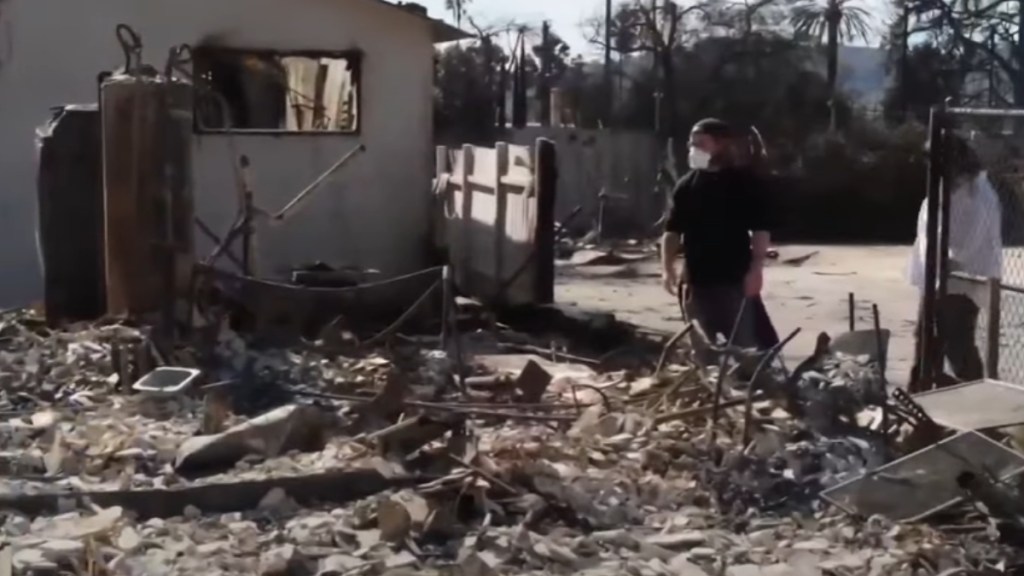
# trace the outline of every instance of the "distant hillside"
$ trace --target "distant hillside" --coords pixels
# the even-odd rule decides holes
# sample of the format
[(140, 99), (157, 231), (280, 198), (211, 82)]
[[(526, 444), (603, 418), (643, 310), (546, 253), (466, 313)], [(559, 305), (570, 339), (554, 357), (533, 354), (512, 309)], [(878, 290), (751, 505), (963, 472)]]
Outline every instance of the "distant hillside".
[[(839, 53), (839, 81), (841, 89), (851, 96), (860, 105), (870, 107), (880, 106), (890, 79), (886, 73), (886, 52), (880, 48), (861, 46), (841, 46)], [(640, 73), (651, 68), (650, 55), (637, 55), (626, 58), (623, 64), (627, 76)], [(584, 70), (589, 74), (600, 74), (602, 69), (601, 61), (591, 61), (584, 63)], [(824, 53), (815, 65), (824, 76), (826, 68)]]
[[(855, 46), (841, 46), (839, 52), (839, 86), (859, 103), (866, 106), (881, 106), (885, 91), (890, 81), (886, 71), (886, 53), (882, 48)], [(823, 61), (821, 68), (824, 74), (825, 65)]]

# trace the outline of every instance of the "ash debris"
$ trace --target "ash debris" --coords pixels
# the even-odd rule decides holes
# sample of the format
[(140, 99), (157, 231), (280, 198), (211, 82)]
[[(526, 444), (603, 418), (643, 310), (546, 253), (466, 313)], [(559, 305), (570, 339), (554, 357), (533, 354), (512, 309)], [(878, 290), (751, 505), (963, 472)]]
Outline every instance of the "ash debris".
[[(482, 330), (460, 336), (461, 356), (435, 338), (393, 336), (380, 348), (301, 341), (288, 348), (258, 349), (248, 335), (222, 328), (211, 351), (183, 344), (163, 350), (146, 329), (117, 324), (48, 329), (30, 314), (17, 312), (0, 321), (0, 405), (3, 409), (0, 497), (3, 540), (0, 568), (14, 574), (276, 575), (527, 574), (639, 575), (870, 574), (1009, 573), (1020, 554), (1004, 541), (1007, 523), (971, 504), (955, 503), (926, 521), (902, 524), (880, 515), (863, 518), (822, 498), (822, 492), (877, 470), (901, 454), (916, 423), (885, 395), (877, 360), (825, 350), (791, 372), (777, 361), (751, 381), (739, 377), (741, 361), (726, 363), (715, 421), (717, 367), (698, 364), (689, 346), (673, 346), (660, 373), (651, 371), (665, 343), (639, 336), (602, 362), (594, 350), (576, 350), (556, 336)], [(161, 367), (199, 367), (204, 377), (188, 389), (170, 395), (133, 392), (135, 380)]]

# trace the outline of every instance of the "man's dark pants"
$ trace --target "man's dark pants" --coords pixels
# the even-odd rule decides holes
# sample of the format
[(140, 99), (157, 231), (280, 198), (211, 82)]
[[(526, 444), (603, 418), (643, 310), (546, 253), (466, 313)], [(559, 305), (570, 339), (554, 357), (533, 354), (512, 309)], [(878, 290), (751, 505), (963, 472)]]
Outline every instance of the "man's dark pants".
[[(979, 351), (975, 341), (979, 308), (968, 296), (959, 294), (949, 294), (938, 301), (936, 309), (936, 329), (943, 348), (941, 357), (948, 361), (956, 378), (962, 381), (970, 381), (984, 378), (984, 369)], [(918, 388), (919, 373), (921, 362), (921, 342), (924, 325), (922, 312), (919, 317), (915, 334), (915, 345), (914, 362), (910, 379), (910, 390), (915, 392)]]
[[(688, 285), (687, 302), (686, 308), (691, 320), (696, 321), (702, 330), (713, 343), (717, 341), (717, 335), (721, 335), (723, 340), (728, 341), (735, 327), (735, 335), (732, 345), (743, 348), (753, 348), (760, 347), (757, 336), (756, 305), (752, 299), (744, 305), (745, 296), (742, 284), (726, 285)], [(741, 307), (744, 313), (740, 317)]]

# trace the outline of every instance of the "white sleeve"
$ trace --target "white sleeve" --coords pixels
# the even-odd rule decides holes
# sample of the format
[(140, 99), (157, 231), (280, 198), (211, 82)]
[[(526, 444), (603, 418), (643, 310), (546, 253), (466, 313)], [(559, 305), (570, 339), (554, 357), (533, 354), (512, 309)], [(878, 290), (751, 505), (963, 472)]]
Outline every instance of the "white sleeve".
[(962, 265), (977, 249), (983, 240), (985, 232), (981, 220), (984, 216), (983, 211), (979, 210), (980, 194), (969, 189), (963, 189), (970, 187), (961, 184), (958, 189), (954, 189), (951, 193), (951, 208), (949, 220), (949, 257)]
[(980, 182), (983, 187), (981, 196), (985, 213), (984, 219), (986, 224), (987, 236), (986, 249), (992, 257), (993, 277), (1002, 277), (1002, 215), (1001, 204), (998, 194), (987, 178), (983, 177)]

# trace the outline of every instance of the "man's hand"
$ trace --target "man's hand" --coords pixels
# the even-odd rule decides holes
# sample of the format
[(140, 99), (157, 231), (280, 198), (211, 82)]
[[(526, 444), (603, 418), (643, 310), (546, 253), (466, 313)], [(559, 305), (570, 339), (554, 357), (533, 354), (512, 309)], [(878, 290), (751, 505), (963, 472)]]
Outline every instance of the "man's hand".
[(663, 269), (662, 276), (662, 283), (663, 287), (670, 295), (675, 296), (677, 295), (679, 286), (679, 276), (673, 268)]
[(677, 271), (678, 264), (677, 259), (680, 248), (680, 235), (675, 233), (666, 232), (662, 235), (661, 248), (662, 284), (666, 291), (673, 296), (677, 295), (679, 281), (680, 277)]
[(753, 266), (748, 272), (744, 280), (744, 291), (746, 297), (751, 298), (759, 296), (763, 288), (763, 268), (760, 266)]

